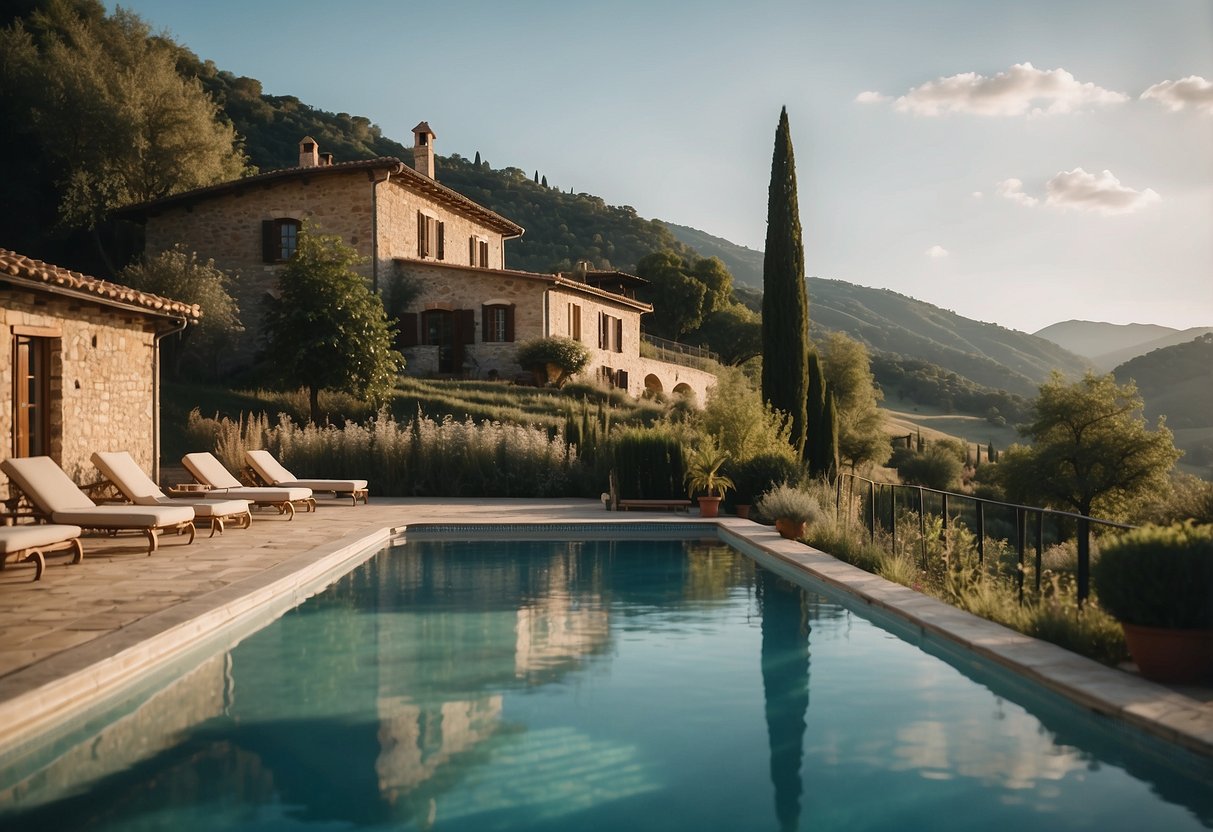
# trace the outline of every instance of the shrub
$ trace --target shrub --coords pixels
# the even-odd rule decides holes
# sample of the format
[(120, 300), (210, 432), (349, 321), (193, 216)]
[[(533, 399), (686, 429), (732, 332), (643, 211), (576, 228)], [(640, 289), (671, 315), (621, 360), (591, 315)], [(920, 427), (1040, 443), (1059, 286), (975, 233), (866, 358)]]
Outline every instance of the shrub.
[(762, 494), (756, 506), (760, 515), (771, 521), (781, 519), (802, 522), (817, 523), (823, 518), (824, 513), (816, 497), (808, 492), (784, 483)]
[(560, 388), (572, 377), (579, 373), (588, 365), (590, 358), (588, 349), (580, 342), (567, 338), (552, 336), (524, 342), (519, 345), (516, 358), (519, 365), (535, 374), (536, 380)]
[(662, 430), (629, 428), (618, 431), (611, 437), (617, 493), (624, 499), (669, 499), (682, 497), (686, 472), (683, 445), (679, 439), (671, 433)]
[(901, 449), (895, 453), (894, 464), (902, 481), (907, 484), (920, 485), (938, 490), (949, 490), (957, 484), (963, 471), (963, 465), (954, 448), (938, 443), (932, 443), (921, 452), (912, 452)]
[(788, 447), (788, 451), (763, 453), (732, 465), (730, 470), (736, 491), (735, 502), (745, 504), (753, 503), (759, 496), (781, 483), (797, 483), (803, 475), (803, 470)]
[(1104, 544), (1099, 558), (1092, 566), (1092, 580), (1101, 605), (1122, 622), (1143, 626), (1192, 629), (1213, 629), (1213, 600), (1209, 589), (1213, 586), (1213, 526), (1201, 526), (1186, 523), (1167, 526), (1145, 526)]

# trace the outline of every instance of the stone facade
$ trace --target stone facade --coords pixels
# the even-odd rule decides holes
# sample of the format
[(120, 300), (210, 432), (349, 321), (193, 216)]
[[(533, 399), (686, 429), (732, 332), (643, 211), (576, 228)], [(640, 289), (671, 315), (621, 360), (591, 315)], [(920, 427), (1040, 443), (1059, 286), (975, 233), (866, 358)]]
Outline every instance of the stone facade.
[[(323, 233), (338, 235), (366, 260), (360, 270), (374, 290), (386, 293), (399, 277), (410, 281), (421, 291), (399, 322), (408, 335), (400, 340), (410, 374), (512, 379), (521, 372), (514, 359), (517, 342), (550, 335), (574, 336), (571, 309), (580, 309), (579, 340), (590, 349), (592, 361), (585, 375), (641, 396), (646, 390), (668, 392), (683, 384), (702, 400), (715, 378), (710, 374), (640, 357), (641, 316), (650, 306), (566, 277), (511, 271), (505, 267), (505, 240), (520, 235), (523, 229), (391, 158), (324, 166), (314, 141), (301, 141), (301, 166), (179, 195), (128, 210), (127, 215), (145, 221), (147, 254), (152, 255), (180, 244), (235, 275), (236, 295), (246, 331), (230, 351), (229, 367), (252, 363), (261, 341), (261, 319), (266, 295), (275, 290), (282, 264), (265, 262), (262, 224), (285, 219), (309, 223)], [(512, 339), (484, 338), (483, 306), (508, 306)], [(425, 122), (416, 129), (434, 139)], [(444, 318), (438, 312), (452, 312), (451, 321)], [(432, 143), (424, 151), (432, 159)]]
[(47, 339), (49, 350), (49, 454), (77, 483), (98, 479), (89, 458), (95, 450), (128, 450), (143, 470), (153, 470), (154, 366), (154, 335), (147, 317), (39, 292), (11, 290), (6, 293), (0, 317), (0, 433), (4, 437), (6, 457), (14, 453), (14, 343), (18, 334)]

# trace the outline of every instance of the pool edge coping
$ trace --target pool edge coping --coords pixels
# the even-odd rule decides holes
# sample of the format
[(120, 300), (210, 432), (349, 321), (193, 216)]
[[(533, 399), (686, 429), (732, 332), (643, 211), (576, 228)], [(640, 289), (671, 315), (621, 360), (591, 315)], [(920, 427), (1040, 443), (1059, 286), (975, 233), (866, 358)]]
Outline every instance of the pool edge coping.
[[(71, 717), (81, 704), (119, 690), (225, 629), (296, 606), (372, 555), (395, 536), (413, 527), (456, 525), (462, 528), (505, 526), (521, 529), (552, 525), (619, 525), (636, 519), (606, 518), (597, 520), (498, 523), (467, 521), (452, 523), (409, 522), (356, 532), (293, 556), (253, 576), (150, 615), (108, 635), (64, 651), (0, 679), (0, 754)], [(1187, 696), (980, 617), (846, 563), (805, 544), (782, 539), (772, 528), (736, 518), (687, 518), (641, 521), (644, 526), (695, 524), (711, 528), (717, 537), (746, 551), (756, 549), (784, 565), (898, 619), (921, 634), (971, 652), (1085, 708), (1121, 721), (1205, 757), (1213, 758), (1213, 711)]]

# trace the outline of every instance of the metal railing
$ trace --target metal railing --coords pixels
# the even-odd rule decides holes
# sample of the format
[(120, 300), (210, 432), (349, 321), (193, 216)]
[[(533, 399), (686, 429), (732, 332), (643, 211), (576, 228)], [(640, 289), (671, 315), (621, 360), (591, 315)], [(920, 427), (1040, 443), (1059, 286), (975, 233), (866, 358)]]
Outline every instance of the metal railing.
[(688, 359), (700, 362), (705, 361), (719, 362), (719, 355), (705, 347), (686, 344), (641, 333), (642, 343), (650, 345), (657, 353), (659, 360), (690, 366), (698, 366), (697, 362), (692, 364)]
[[(959, 522), (962, 512), (953, 510), (962, 505), (969, 507), (974, 520), (971, 530), (976, 540), (978, 561), (984, 564), (987, 533), (987, 510), (992, 507), (1013, 516), (1015, 550), (1017, 557), (1017, 586), (1022, 601), (1024, 586), (1024, 566), (1029, 540), (1034, 550), (1034, 590), (1040, 592), (1044, 544), (1046, 537), (1046, 519), (1056, 526), (1074, 522), (1077, 547), (1076, 585), (1079, 605), (1089, 596), (1090, 534), (1092, 525), (1125, 530), (1136, 528), (1131, 525), (1058, 510), (1016, 504), (920, 486), (878, 482), (843, 471), (836, 480), (836, 514), (841, 514), (845, 489), (847, 500), (847, 523), (854, 514), (856, 484), (860, 482), (866, 504), (861, 506), (870, 542), (875, 543), (878, 525), (888, 532), (891, 549), (896, 550), (899, 506), (906, 512), (916, 514), (924, 570), (928, 567), (926, 520), (929, 513), (940, 518), (945, 544), (951, 526)], [(1068, 539), (1069, 535), (1056, 534), (1057, 540)], [(904, 502), (898, 502), (898, 491), (903, 494)]]

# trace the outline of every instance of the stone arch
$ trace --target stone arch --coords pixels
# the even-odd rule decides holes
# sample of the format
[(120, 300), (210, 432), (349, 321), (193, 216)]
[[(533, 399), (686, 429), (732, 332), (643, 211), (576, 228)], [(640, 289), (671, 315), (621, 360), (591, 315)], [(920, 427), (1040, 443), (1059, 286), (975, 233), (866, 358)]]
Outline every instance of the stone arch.
[(682, 382), (675, 385), (672, 392), (676, 395), (681, 396), (686, 396), (691, 398), (695, 398), (696, 394), (693, 388), (689, 384)]
[(645, 392), (651, 394), (655, 394), (663, 392), (664, 388), (660, 378), (655, 374), (651, 373), (645, 376), (644, 383)]

